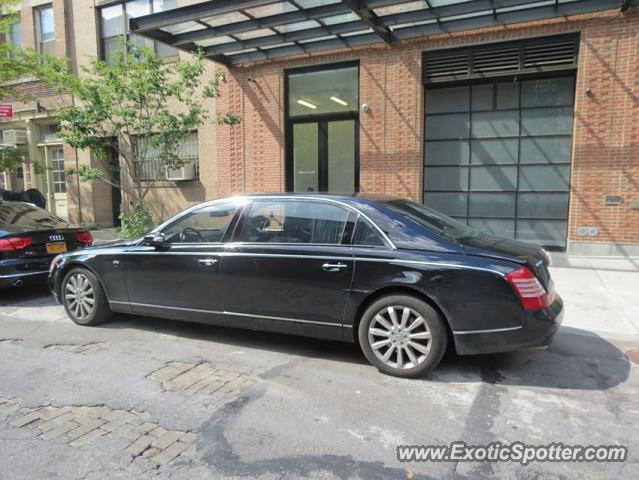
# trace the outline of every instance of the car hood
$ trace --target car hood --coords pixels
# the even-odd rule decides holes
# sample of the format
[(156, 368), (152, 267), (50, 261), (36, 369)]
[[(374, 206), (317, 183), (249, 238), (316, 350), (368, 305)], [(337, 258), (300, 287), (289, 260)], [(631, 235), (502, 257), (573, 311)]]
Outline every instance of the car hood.
[(93, 245), (89, 247), (83, 249), (83, 252), (94, 250), (115, 249), (120, 247), (129, 246), (134, 244), (139, 240), (113, 240), (111, 241), (101, 242)]

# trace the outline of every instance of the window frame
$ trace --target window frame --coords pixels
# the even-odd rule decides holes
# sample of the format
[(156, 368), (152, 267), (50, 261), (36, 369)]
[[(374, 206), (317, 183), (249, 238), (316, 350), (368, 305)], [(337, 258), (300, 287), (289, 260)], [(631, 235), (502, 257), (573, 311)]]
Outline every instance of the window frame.
[[(346, 247), (350, 248), (355, 224), (358, 214), (359, 213), (349, 206), (338, 202), (331, 202), (320, 199), (310, 198), (281, 198), (265, 197), (263, 198), (253, 198), (249, 200), (243, 208), (240, 216), (235, 228), (230, 242), (237, 245), (260, 246), (285, 246), (298, 247), (303, 246), (336, 248), (337, 247)], [(344, 230), (342, 232), (342, 239), (341, 243), (332, 244), (322, 243), (276, 242), (249, 242), (240, 240), (242, 229), (248, 218), (255, 203), (260, 201), (290, 203), (313, 203), (334, 206), (343, 209), (347, 214)]]
[[(358, 214), (355, 222), (354, 223), (353, 230), (351, 238), (351, 243), (352, 247), (361, 248), (389, 249), (388, 248), (387, 242), (373, 223), (362, 215), (363, 214)], [(381, 245), (369, 245), (354, 243), (356, 231), (358, 226), (360, 222), (367, 225), (375, 234), (380, 241), (381, 241)]]
[(182, 246), (222, 245), (228, 243), (235, 230), (236, 225), (244, 210), (244, 206), (240, 203), (231, 201), (224, 201), (224, 202), (200, 205), (197, 205), (168, 220), (156, 228), (151, 232), (163, 233), (167, 229), (179, 222), (183, 220), (190, 215), (196, 214), (202, 210), (224, 207), (234, 207), (235, 209), (232, 217), (228, 223), (225, 231), (222, 235), (220, 241), (214, 242), (165, 242), (169, 247)]
[[(38, 53), (44, 53), (43, 46), (44, 43), (52, 43), (54, 52), (55, 52), (56, 31), (55, 18), (55, 13), (52, 2), (47, 4), (39, 5), (33, 9), (35, 27), (36, 39), (36, 45)], [(47, 41), (43, 41), (42, 36), (41, 13), (50, 8), (53, 19), (53, 38)]]
[[(360, 192), (360, 126), (359, 103), (361, 99), (361, 68), (359, 60), (350, 60), (348, 61), (334, 62), (295, 68), (284, 69), (284, 137), (285, 165), (284, 178), (287, 191), (293, 192), (295, 184), (294, 173), (295, 167), (293, 146), (293, 135), (294, 125), (302, 123), (321, 123), (324, 129), (329, 121), (354, 120), (355, 124), (354, 153), (354, 192)], [(343, 69), (357, 68), (357, 90), (358, 104), (356, 109), (349, 111), (291, 116), (289, 107), (290, 97), (290, 84), (289, 77), (293, 75)], [(318, 170), (327, 171), (327, 165), (323, 158), (318, 158)], [(327, 192), (319, 185), (317, 193)], [(319, 140), (323, 145), (321, 149), (327, 148), (324, 141)]]
[[(166, 165), (162, 166), (163, 173), (161, 176), (154, 178), (140, 178), (137, 174), (138, 165), (155, 159), (151, 158), (147, 158), (145, 159), (133, 162), (133, 173), (132, 177), (134, 182), (142, 183), (165, 182), (174, 182), (170, 180), (167, 180), (166, 171)], [(199, 130), (192, 130), (184, 140), (188, 142), (188, 136), (194, 135), (194, 144), (197, 149), (197, 155), (193, 158), (189, 158), (184, 163), (185, 165), (190, 162), (195, 164), (197, 175), (194, 180), (199, 180), (199, 163), (200, 159), (199, 144)], [(137, 135), (133, 138), (137, 141), (138, 138), (146, 136), (147, 135)], [(183, 144), (178, 147), (182, 148)]]
[[(5, 34), (4, 35), (4, 41), (8, 42), (17, 47), (22, 47), (24, 43), (22, 24), (22, 21), (20, 17), (18, 17), (17, 20), (9, 25)], [(16, 32), (16, 27), (19, 38), (17, 44), (14, 40), (16, 39), (12, 37), (14, 37)]]
[[(106, 8), (113, 7), (119, 5), (122, 7), (122, 22), (123, 32), (120, 39), (126, 42), (130, 40), (131, 33), (129, 30), (129, 18), (126, 11), (126, 4), (131, 2), (134, 0), (119, 0), (107, 4), (98, 6), (96, 9), (97, 19), (96, 17), (97, 30), (99, 42), (99, 56), (100, 60), (107, 62), (105, 44), (105, 40), (115, 38), (115, 36), (105, 38), (103, 35), (102, 16), (102, 11)], [(179, 50), (174, 47), (175, 52), (173, 55), (163, 56), (158, 54), (157, 47), (159, 42), (155, 40), (151, 40), (153, 43), (153, 50), (157, 56), (161, 58), (166, 62), (174, 61), (179, 58)], [(154, 0), (147, 0), (148, 2), (150, 14), (161, 12), (154, 12)], [(161, 10), (165, 12), (170, 10)], [(176, 4), (176, 8), (180, 7)]]

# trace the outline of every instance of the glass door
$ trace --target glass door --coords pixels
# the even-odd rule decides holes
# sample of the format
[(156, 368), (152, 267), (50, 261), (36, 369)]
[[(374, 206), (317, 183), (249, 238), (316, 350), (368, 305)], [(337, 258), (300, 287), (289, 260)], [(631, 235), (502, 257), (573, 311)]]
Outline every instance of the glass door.
[(287, 172), (287, 190), (298, 192), (315, 192), (352, 193), (359, 190), (358, 173), (358, 124), (359, 68), (357, 62), (329, 66), (311, 67), (286, 71), (286, 91), (287, 95), (286, 122), (287, 148), (286, 152)]
[(66, 178), (64, 152), (62, 145), (55, 145), (53, 146), (47, 146), (43, 147), (44, 158), (47, 169), (47, 179), (46, 186), (48, 197), (47, 208), (60, 217), (64, 219), (68, 219), (68, 210), (66, 186)]
[(296, 192), (312, 192), (351, 193), (357, 190), (356, 179), (357, 154), (356, 129), (357, 123), (353, 118), (344, 120), (325, 120), (294, 123), (292, 127), (293, 175), (294, 184), (292, 189)]

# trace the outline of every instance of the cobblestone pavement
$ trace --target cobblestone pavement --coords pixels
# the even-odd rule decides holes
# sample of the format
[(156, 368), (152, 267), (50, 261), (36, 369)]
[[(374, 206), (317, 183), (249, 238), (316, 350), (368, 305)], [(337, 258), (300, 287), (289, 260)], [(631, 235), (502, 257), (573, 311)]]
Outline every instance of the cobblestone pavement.
[(141, 412), (122, 410), (112, 410), (105, 406), (72, 406), (56, 407), (49, 405), (32, 408), (22, 406), (22, 400), (16, 397), (5, 397), (0, 394), (0, 412), (14, 415), (9, 420), (9, 426), (20, 428), (26, 427), (37, 428), (41, 433), (37, 436), (43, 440), (50, 440), (60, 437), (71, 447), (82, 447), (104, 436), (127, 439), (131, 442), (124, 451), (133, 456), (143, 455), (158, 465), (164, 465), (181, 455), (191, 458), (195, 455), (194, 443), (197, 436), (191, 432), (167, 430), (158, 424), (150, 421), (148, 412)]
[[(639, 409), (638, 342), (607, 339), (573, 327), (562, 330), (548, 350), (499, 355), (467, 357), (447, 355), (438, 371), (428, 379), (404, 380), (381, 375), (366, 363), (356, 346), (325, 341), (144, 318), (122, 316), (99, 328), (78, 327), (68, 320), (43, 289), (3, 292), (0, 304), (0, 480), (58, 478), (66, 480), (127, 479), (314, 479), (535, 478), (639, 478)], [(402, 464), (395, 459), (397, 444), (447, 444), (458, 439), (474, 445), (501, 442), (600, 444), (617, 443), (629, 446), (631, 460), (622, 464), (536, 463), (523, 468), (513, 464), (433, 463)]]
[(166, 366), (152, 373), (149, 377), (160, 382), (165, 390), (187, 394), (200, 394), (209, 395), (217, 392), (229, 394), (237, 394), (254, 384), (254, 380), (244, 375), (215, 368), (209, 363), (204, 362), (197, 364), (181, 362), (171, 362)]

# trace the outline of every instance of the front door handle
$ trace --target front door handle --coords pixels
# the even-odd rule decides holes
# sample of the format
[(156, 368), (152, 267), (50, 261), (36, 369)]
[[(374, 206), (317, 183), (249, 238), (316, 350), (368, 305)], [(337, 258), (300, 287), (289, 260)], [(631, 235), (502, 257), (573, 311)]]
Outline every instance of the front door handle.
[(211, 258), (205, 258), (203, 259), (198, 259), (198, 263), (201, 265), (208, 267), (214, 266), (218, 261), (217, 259)]
[(324, 263), (322, 266), (323, 270), (329, 272), (338, 272), (342, 270), (343, 269), (347, 268), (347, 265), (343, 263), (339, 262), (337, 263)]

